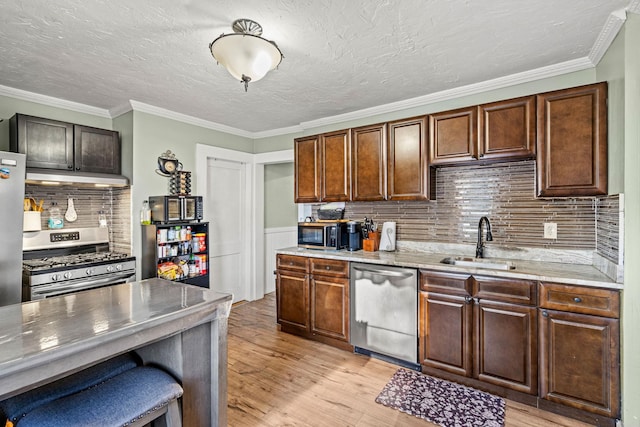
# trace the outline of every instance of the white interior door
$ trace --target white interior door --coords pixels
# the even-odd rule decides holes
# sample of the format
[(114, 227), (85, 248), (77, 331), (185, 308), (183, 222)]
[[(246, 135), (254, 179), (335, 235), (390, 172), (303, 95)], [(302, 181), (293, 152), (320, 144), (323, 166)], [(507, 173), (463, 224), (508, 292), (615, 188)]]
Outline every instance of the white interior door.
[(205, 217), (210, 221), (210, 235), (209, 239), (210, 255), (210, 288), (219, 292), (232, 293), (234, 302), (249, 299), (249, 289), (246, 268), (247, 249), (244, 244), (249, 232), (245, 225), (247, 210), (245, 194), (246, 176), (244, 163), (213, 158), (209, 158), (207, 162), (207, 179), (205, 203)]

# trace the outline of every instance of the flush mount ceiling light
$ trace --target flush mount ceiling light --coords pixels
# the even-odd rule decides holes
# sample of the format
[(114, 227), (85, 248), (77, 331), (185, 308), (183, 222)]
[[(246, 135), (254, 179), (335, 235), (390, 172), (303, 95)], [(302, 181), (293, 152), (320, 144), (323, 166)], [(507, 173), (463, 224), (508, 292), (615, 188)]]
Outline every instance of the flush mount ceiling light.
[(247, 19), (238, 19), (231, 24), (235, 33), (221, 35), (209, 45), (211, 53), (216, 61), (225, 67), (231, 75), (242, 83), (247, 91), (249, 82), (255, 82), (261, 79), (270, 71), (278, 67), (283, 57), (281, 52), (275, 43), (262, 37), (262, 28), (257, 22)]

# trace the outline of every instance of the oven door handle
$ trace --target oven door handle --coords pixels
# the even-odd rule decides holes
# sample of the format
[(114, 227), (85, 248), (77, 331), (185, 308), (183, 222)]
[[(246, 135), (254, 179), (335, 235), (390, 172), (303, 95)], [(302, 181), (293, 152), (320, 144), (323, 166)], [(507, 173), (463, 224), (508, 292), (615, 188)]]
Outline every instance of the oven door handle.
[(58, 282), (44, 285), (34, 286), (32, 289), (32, 293), (45, 294), (51, 291), (56, 293), (73, 291), (75, 289), (79, 289), (81, 290), (88, 289), (112, 283), (117, 283), (130, 277), (134, 276), (134, 272), (128, 271), (126, 272), (112, 273), (107, 277), (91, 280), (85, 280), (81, 279), (71, 282)]

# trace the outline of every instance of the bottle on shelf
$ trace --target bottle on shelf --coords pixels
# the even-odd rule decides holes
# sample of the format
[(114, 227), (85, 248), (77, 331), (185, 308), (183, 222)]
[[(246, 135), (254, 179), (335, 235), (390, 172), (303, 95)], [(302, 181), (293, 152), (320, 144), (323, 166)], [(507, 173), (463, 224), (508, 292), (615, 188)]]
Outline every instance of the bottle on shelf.
[(142, 207), (140, 211), (140, 220), (142, 225), (150, 225), (151, 223), (151, 211), (150, 209), (148, 200), (144, 200), (143, 203)]
[(188, 267), (189, 277), (194, 277), (198, 274), (195, 260), (193, 255), (192, 253), (188, 262)]

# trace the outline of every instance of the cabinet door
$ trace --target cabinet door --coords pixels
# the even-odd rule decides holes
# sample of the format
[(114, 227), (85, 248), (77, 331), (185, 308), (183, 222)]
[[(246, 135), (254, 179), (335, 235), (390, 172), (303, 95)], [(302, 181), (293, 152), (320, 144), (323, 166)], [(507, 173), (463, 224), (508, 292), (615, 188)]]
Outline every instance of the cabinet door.
[(419, 295), (419, 355), (421, 364), (427, 366), (440, 369), (468, 377), (472, 375), (472, 311), (471, 298), (433, 293), (421, 291)]
[(311, 289), (311, 333), (321, 335), (349, 342), (349, 280), (345, 279), (328, 276), (313, 275), (310, 283)]
[(537, 196), (554, 196), (565, 197), (598, 195), (607, 194), (607, 82), (598, 84), (545, 93), (537, 96)]
[(351, 196), (350, 135), (348, 130), (344, 130), (321, 135), (320, 138), (322, 163), (321, 161), (321, 201), (348, 201)]
[(457, 163), (477, 159), (478, 155), (477, 150), (477, 144), (478, 132), (477, 123), (478, 107), (476, 106), (438, 113), (429, 115), (430, 123), (430, 135), (429, 139), (430, 153), (430, 165)]
[(386, 199), (386, 126), (383, 124), (353, 129), (351, 139), (352, 175), (352, 201), (380, 201)]
[(526, 158), (535, 158), (535, 112), (535, 96), (525, 97), (481, 105), (480, 109), (479, 158), (486, 160), (500, 160)]
[(619, 320), (588, 315), (541, 309), (539, 319), (540, 341), (540, 396), (545, 399), (612, 418), (618, 418), (620, 413), (619, 352)]
[(11, 147), (13, 151), (26, 154), (26, 167), (65, 170), (72, 170), (74, 158), (73, 124), (63, 122), (18, 114), (11, 119)]
[(427, 124), (425, 116), (418, 118), (388, 123), (388, 174), (387, 178), (388, 198), (394, 200), (429, 200), (430, 192), (429, 173), (427, 161), (426, 128)]
[(309, 280), (307, 274), (294, 271), (284, 270), (277, 270), (276, 276), (277, 316), (277, 321), (279, 324), (289, 326), (302, 332), (308, 332), (309, 328)]
[(120, 174), (121, 166), (120, 144), (119, 133), (115, 131), (94, 128), (85, 126), (75, 125), (74, 128), (75, 159), (74, 166), (77, 171), (114, 174)]
[(481, 381), (498, 385), (533, 395), (537, 394), (538, 373), (537, 368), (537, 325), (536, 321), (537, 309), (534, 307), (480, 300), (474, 307), (474, 332), (475, 336), (474, 361), (474, 376)]
[(295, 185), (295, 203), (311, 203), (320, 201), (320, 149), (319, 138), (317, 135), (308, 137), (294, 139), (295, 173), (294, 171)]

